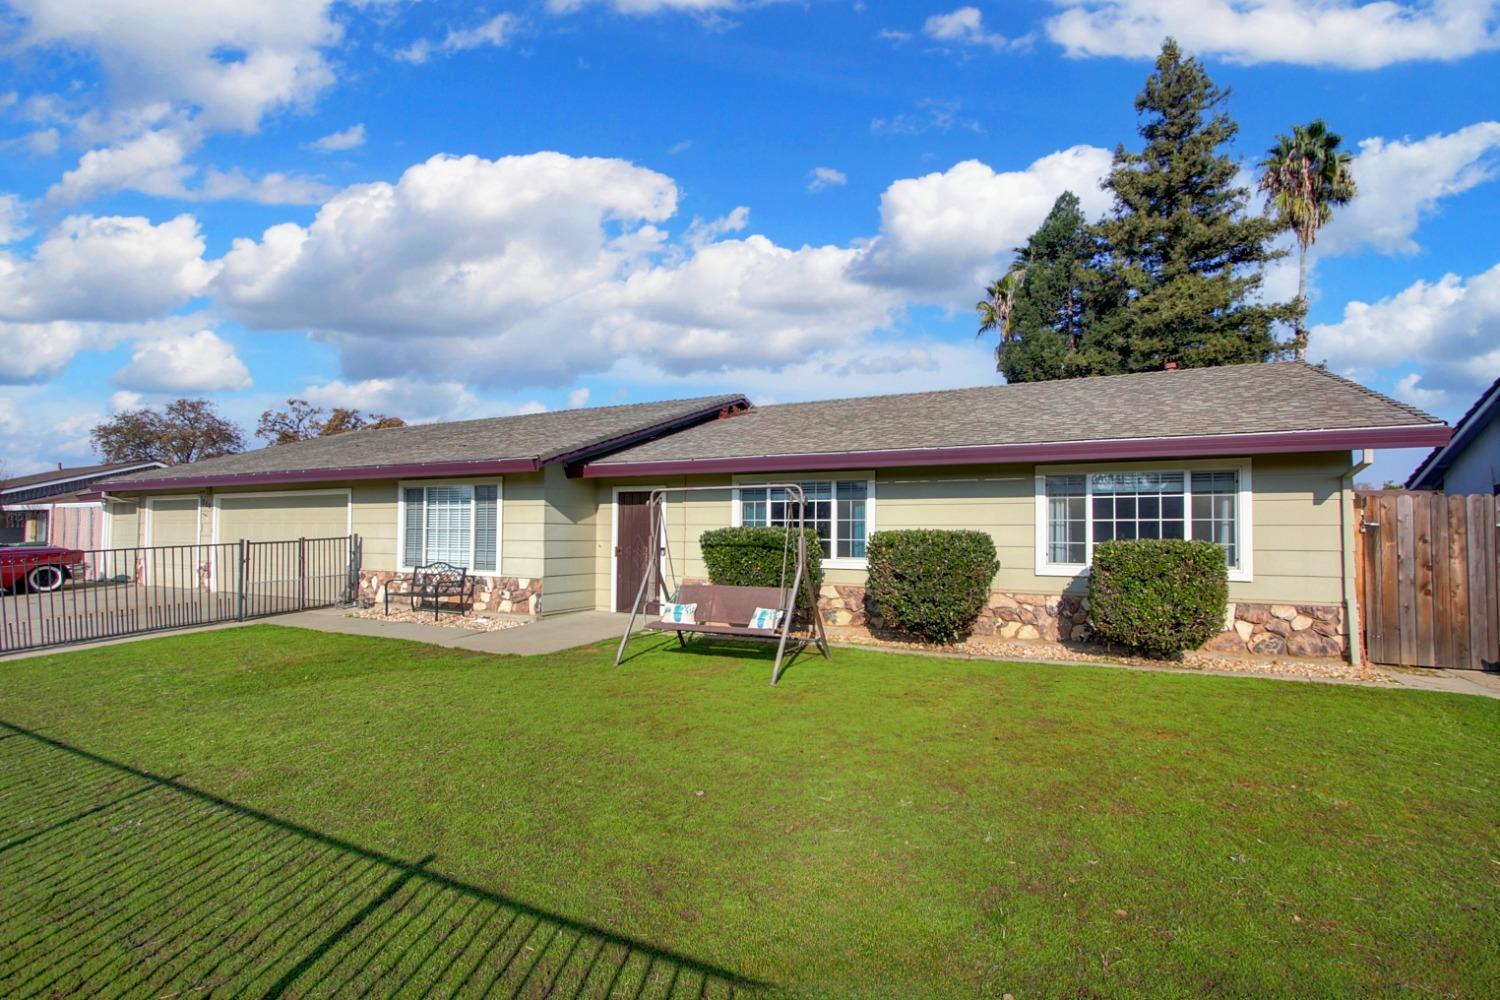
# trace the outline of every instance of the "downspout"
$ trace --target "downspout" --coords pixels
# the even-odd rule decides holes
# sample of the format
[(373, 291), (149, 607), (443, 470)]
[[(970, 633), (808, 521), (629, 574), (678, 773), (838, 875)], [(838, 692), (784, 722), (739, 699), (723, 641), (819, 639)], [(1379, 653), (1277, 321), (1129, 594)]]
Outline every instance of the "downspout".
[(1360, 527), (1355, 517), (1354, 501), (1355, 477), (1369, 468), (1374, 460), (1374, 450), (1366, 448), (1360, 452), (1360, 458), (1354, 462), (1341, 480), (1343, 590), (1349, 664), (1356, 667), (1363, 665), (1362, 631), (1357, 592), (1355, 555)]

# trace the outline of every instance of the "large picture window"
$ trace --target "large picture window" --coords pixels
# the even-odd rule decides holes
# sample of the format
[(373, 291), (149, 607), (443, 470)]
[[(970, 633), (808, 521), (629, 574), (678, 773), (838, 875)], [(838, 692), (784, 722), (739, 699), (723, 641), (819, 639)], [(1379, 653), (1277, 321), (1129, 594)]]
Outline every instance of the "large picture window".
[(1090, 565), (1094, 545), (1102, 541), (1141, 539), (1201, 539), (1215, 541), (1224, 547), (1230, 573), (1242, 578), (1249, 572), (1245, 541), (1247, 505), (1242, 504), (1247, 469), (1214, 469), (1210, 470), (1166, 470), (1047, 474), (1039, 477), (1038, 512), (1043, 521), (1038, 530), (1038, 570), (1074, 573)]
[[(816, 531), (821, 541), (824, 560), (864, 560), (870, 528), (871, 488), (869, 479), (851, 479), (800, 482), (806, 501), (805, 524)], [(798, 519), (796, 505), (785, 488), (742, 486), (738, 488), (739, 524), (746, 526), (795, 526)]]
[(402, 566), (408, 568), (440, 561), (481, 573), (495, 573), (499, 566), (499, 485), (493, 483), (481, 484), (403, 485), (401, 489)]

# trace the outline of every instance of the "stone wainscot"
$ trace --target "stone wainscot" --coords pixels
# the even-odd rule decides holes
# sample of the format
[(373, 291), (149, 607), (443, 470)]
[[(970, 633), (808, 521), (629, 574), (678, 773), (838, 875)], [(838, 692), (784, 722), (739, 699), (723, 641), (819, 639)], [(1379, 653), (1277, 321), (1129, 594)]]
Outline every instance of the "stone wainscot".
[[(1230, 627), (1209, 641), (1203, 649), (1218, 652), (1246, 653), (1260, 656), (1343, 657), (1346, 647), (1343, 609), (1336, 605), (1302, 605), (1231, 602), (1226, 619)], [(994, 592), (975, 625), (973, 635), (1045, 642), (1088, 643), (1092, 638), (1088, 623), (1086, 598), (1072, 595), (1043, 595)], [(824, 584), (818, 600), (827, 625), (880, 632), (884, 623), (870, 615), (863, 586)]]
[[(489, 612), (540, 615), (543, 579), (500, 576), (476, 576), (472, 611), (477, 612)], [(360, 602), (364, 607), (383, 606), (387, 588), (393, 597), (409, 593), (409, 576), (389, 571), (366, 571), (360, 573)]]

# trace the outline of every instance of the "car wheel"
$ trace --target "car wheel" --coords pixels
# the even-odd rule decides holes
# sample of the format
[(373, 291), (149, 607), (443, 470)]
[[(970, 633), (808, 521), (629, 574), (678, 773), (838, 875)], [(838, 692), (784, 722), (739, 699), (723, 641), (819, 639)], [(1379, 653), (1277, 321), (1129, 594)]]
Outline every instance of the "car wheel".
[(26, 581), (28, 589), (35, 592), (52, 592), (61, 588), (66, 578), (66, 574), (60, 567), (51, 565), (33, 567), (26, 575)]

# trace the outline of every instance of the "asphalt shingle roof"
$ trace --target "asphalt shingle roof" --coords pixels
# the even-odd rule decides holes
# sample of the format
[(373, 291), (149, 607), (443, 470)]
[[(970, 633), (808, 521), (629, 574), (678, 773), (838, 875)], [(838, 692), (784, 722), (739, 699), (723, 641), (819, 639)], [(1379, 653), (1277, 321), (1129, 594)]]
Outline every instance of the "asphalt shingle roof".
[(1300, 362), (1275, 362), (892, 395), (761, 406), (728, 420), (710, 422), (594, 460), (590, 467), (601, 469), (620, 464), (808, 454), (1138, 439), (1361, 428), (1442, 425), (1435, 417), (1316, 367)]
[(0, 481), (0, 490), (21, 489), (33, 485), (54, 482), (68, 482), (74, 480), (105, 476), (118, 470), (139, 468), (144, 462), (127, 462), (123, 463), (109, 463), (86, 466), (50, 469), (45, 471)]
[(230, 477), (337, 469), (363, 469), (444, 463), (533, 459), (542, 463), (702, 412), (743, 401), (744, 397), (732, 394), (607, 407), (598, 407), (382, 429), (369, 429), (274, 446), (170, 468), (153, 470), (111, 481), (117, 484), (142, 484), (185, 477)]

